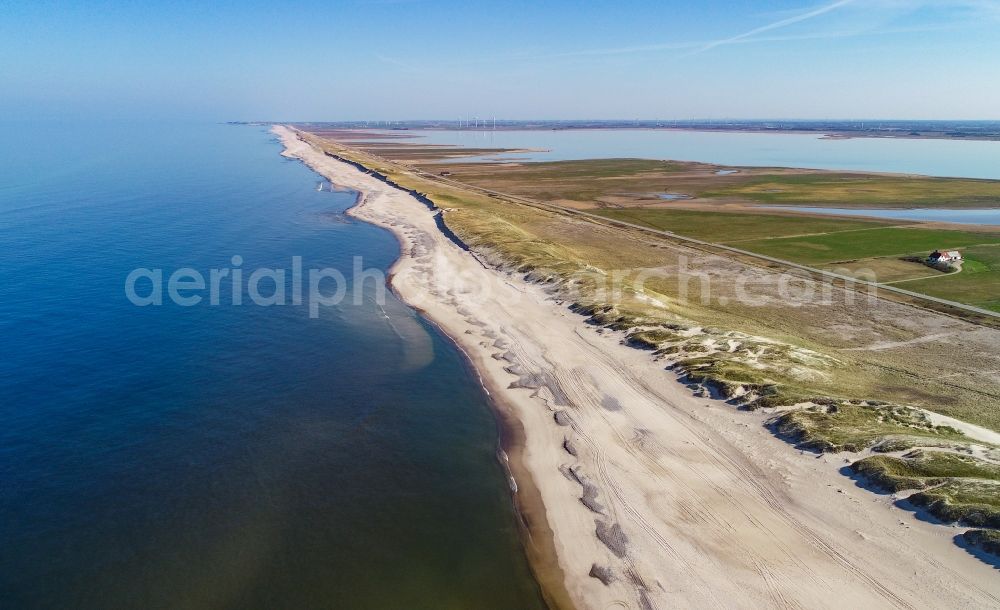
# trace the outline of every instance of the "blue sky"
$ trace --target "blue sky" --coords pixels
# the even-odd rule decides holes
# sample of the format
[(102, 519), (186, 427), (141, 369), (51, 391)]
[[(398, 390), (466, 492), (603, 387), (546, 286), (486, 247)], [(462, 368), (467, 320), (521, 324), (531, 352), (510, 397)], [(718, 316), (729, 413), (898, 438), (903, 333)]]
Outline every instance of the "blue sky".
[(14, 2), (0, 0), (0, 114), (8, 118), (162, 118), (307, 120), (445, 118), (474, 115), (513, 118), (915, 118), (1000, 119), (1000, 0), (871, 0), (736, 2), (691, 1), (627, 2), (506, 2), (489, 5), (429, 0), (376, 0), (253, 2)]

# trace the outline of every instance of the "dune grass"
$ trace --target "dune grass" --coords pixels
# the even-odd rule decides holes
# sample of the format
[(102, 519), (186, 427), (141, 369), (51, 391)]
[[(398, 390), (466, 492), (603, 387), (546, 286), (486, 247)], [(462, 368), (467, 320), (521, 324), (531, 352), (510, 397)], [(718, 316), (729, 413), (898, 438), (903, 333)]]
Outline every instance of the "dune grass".
[(837, 452), (844, 451), (859, 452), (893, 437), (914, 437), (948, 441), (958, 441), (966, 438), (961, 433), (949, 427), (933, 425), (926, 415), (915, 409), (894, 405), (874, 405), (840, 402), (787, 412), (777, 418), (774, 425), (778, 432), (805, 448), (826, 452)]
[[(908, 498), (909, 503), (927, 510), (933, 516), (943, 521), (978, 527), (1000, 528), (1000, 465), (970, 456), (940, 451), (917, 450), (900, 457), (881, 455), (864, 458), (851, 465), (851, 470), (865, 478), (868, 482), (885, 491), (896, 492), (907, 490), (920, 490)], [(995, 534), (985, 534), (986, 538), (992, 538)]]
[(932, 515), (945, 522), (954, 522), (974, 527), (1000, 528), (1000, 485), (992, 481), (980, 481), (965, 479), (950, 479), (942, 485), (918, 492), (908, 497), (908, 501), (914, 505), (928, 510)]
[(996, 556), (1000, 557), (1000, 531), (996, 530), (991, 530), (973, 529), (965, 532), (962, 537), (965, 543), (973, 547)]
[(903, 457), (896, 457), (885, 455), (870, 456), (852, 464), (851, 469), (856, 473), (863, 476), (870, 482), (887, 491), (894, 492), (911, 489), (922, 489), (945, 482), (949, 478), (967, 478), (998, 481), (1000, 477), (1000, 466), (973, 457), (938, 451), (917, 450)]

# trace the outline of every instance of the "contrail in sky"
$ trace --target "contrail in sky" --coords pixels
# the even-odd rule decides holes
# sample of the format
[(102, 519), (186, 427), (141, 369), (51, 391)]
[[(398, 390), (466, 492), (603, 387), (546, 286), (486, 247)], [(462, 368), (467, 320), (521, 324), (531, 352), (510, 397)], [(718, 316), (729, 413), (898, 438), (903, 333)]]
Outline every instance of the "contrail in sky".
[(710, 42), (699, 48), (687, 54), (688, 55), (698, 54), (717, 47), (738, 42), (744, 39), (769, 31), (811, 19), (817, 17), (835, 10), (846, 5), (854, 3), (856, 0), (839, 0), (830, 4), (820, 7), (808, 12), (781, 20), (756, 28), (735, 36)]

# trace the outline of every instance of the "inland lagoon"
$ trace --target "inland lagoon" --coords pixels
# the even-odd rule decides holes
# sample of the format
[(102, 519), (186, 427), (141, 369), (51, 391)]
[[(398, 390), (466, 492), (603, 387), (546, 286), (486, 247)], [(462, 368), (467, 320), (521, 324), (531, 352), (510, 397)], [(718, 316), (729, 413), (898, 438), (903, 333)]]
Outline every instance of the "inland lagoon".
[[(420, 137), (409, 141), (424, 144), (442, 144), (486, 148), (529, 149), (526, 153), (506, 152), (501, 156), (506, 159), (525, 161), (555, 161), (589, 159), (634, 158), (694, 161), (732, 166), (778, 167), (913, 174), (946, 177), (1000, 179), (1000, 141), (969, 141), (942, 139), (868, 138), (826, 138), (813, 134), (785, 134), (638, 129), (568, 129), (564, 130), (508, 130), (462, 131), (414, 130), (404, 133)], [(496, 157), (487, 155), (470, 160), (488, 161)]]

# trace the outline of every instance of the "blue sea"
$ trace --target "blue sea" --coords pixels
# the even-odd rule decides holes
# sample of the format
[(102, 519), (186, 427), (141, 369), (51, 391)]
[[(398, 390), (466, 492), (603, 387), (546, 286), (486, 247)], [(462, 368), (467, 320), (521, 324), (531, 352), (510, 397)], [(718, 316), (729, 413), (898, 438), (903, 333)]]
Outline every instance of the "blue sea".
[(454, 345), (390, 294), (379, 304), (374, 283), (364, 285), (361, 302), (322, 307), (314, 319), (305, 305), (235, 305), (225, 282), (219, 304), (136, 306), (125, 296), (125, 279), (135, 268), (199, 271), (232, 267), (237, 255), (246, 274), (257, 268), (289, 269), (294, 255), (307, 268), (335, 268), (349, 277), (357, 255), (372, 269), (385, 271), (399, 254), (390, 233), (344, 216), (355, 194), (333, 191), (302, 164), (279, 157), (281, 147), (263, 127), (218, 125), (5, 123), (0, 148), (0, 606), (7, 608), (540, 608), (542, 603), (521, 547), (507, 480), (496, 457), (498, 429), (484, 393)]

